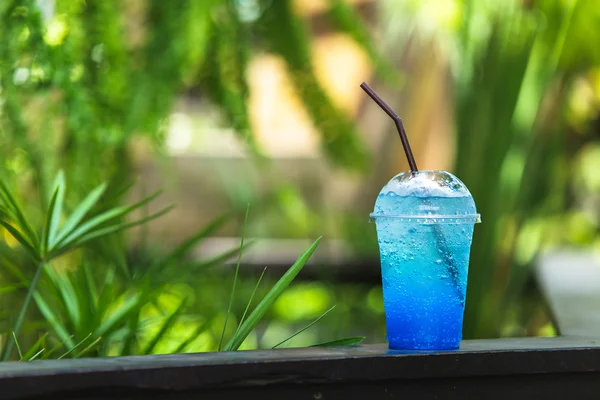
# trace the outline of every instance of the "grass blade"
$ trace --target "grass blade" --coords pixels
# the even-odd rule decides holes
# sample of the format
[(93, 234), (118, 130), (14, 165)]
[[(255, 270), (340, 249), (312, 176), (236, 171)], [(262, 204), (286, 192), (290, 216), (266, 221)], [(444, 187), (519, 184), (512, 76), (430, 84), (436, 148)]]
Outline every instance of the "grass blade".
[(21, 361), (23, 360), (23, 355), (19, 344), (15, 333), (13, 330), (12, 334), (14, 341), (16, 347)]
[(240, 328), (237, 335), (232, 338), (227, 344), (223, 350), (228, 351), (237, 350), (242, 343), (281, 294), (289, 285), (308, 261), (316, 249), (322, 237), (319, 237), (305, 252), (300, 255), (296, 261), (271, 289), (250, 315)]
[(54, 187), (56, 188), (48, 210), (49, 221), (47, 224), (47, 228), (45, 237), (46, 239), (46, 250), (51, 251), (56, 242), (59, 222), (62, 214), (66, 186), (64, 174), (61, 170), (56, 177)]
[(27, 359), (25, 360), (28, 361), (32, 361), (34, 360), (41, 354), (45, 351), (45, 348), (43, 348), (40, 350), (35, 354)]
[(72, 347), (66, 352), (57, 358), (59, 359), (59, 360), (65, 357), (71, 353), (83, 344), (86, 340), (92, 336), (92, 333), (90, 333), (83, 339), (74, 346)]
[(311, 327), (328, 314), (335, 309), (336, 306), (334, 305), (309, 324), (296, 332), (287, 338), (272, 347), (272, 349), (274, 349), (280, 346), (293, 338)]
[(159, 330), (145, 348), (141, 354), (151, 354), (154, 349), (158, 343), (175, 323), (183, 310), (186, 304), (186, 299), (183, 299), (177, 308), (168, 316), (163, 324)]
[(74, 356), (71, 358), (79, 358), (79, 357), (93, 349), (101, 340), (103, 338), (99, 337), (93, 341), (87, 346), (82, 350)]
[(324, 347), (345, 346), (349, 346), (358, 344), (364, 341), (365, 337), (359, 336), (355, 337), (350, 337), (331, 341), (313, 345), (309, 347)]
[(256, 284), (248, 302), (245, 309), (241, 319), (234, 335), (234, 336), (238, 334), (239, 330), (245, 319), (248, 311), (252, 303), (254, 297), (267, 269), (267, 267), (265, 266)]
[[(30, 360), (35, 352), (39, 349), (41, 348), (40, 352), (44, 351), (45, 345), (45, 341), (49, 333), (45, 333), (40, 337), (28, 351), (24, 354), (23, 359), (28, 360)], [(39, 351), (38, 354), (39, 356)]]
[(233, 303), (236, 285), (239, 273), (239, 269), (243, 252), (245, 235), (249, 213), (250, 205), (248, 204), (247, 206), (242, 233), (240, 246), (236, 268), (235, 270), (233, 283), (227, 312), (223, 328), (218, 347), (218, 351), (221, 351), (221, 349), (229, 317)]
[(86, 198), (77, 206), (64, 225), (56, 237), (55, 246), (57, 246), (69, 235), (73, 232), (86, 215), (99, 200), (106, 189), (106, 184), (103, 183), (90, 192)]
[[(46, 352), (42, 358), (43, 359), (47, 359), (55, 352), (61, 347), (65, 345), (66, 341), (64, 340), (55, 345), (50, 351)], [(66, 339), (71, 341), (73, 338), (72, 334), (70, 337), (69, 335)]]

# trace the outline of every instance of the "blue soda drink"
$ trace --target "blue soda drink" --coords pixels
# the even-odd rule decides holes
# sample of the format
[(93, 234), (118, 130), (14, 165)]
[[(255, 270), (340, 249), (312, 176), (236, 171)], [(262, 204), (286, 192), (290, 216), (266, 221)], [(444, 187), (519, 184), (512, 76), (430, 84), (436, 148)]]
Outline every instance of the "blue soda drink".
[(372, 217), (376, 224), (381, 259), (382, 281), (388, 341), (391, 349), (445, 350), (458, 348), (462, 337), (462, 326), (466, 294), (468, 267), (474, 224), (480, 221), (473, 199), (465, 185), (452, 174), (442, 171), (420, 171), (415, 173), (405, 172), (397, 175), (382, 189), (377, 199)]

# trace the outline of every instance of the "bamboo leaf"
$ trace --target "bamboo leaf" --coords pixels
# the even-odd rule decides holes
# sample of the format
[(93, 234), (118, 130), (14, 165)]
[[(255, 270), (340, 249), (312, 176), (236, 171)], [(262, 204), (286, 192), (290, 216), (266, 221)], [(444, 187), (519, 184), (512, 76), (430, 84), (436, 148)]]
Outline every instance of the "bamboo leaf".
[(298, 335), (311, 327), (319, 321), (333, 310), (336, 306), (334, 305), (329, 309), (322, 314), (317, 318), (306, 326), (296, 332), (287, 338), (272, 347), (272, 349), (274, 349), (280, 346)]
[(310, 346), (311, 347), (324, 347), (345, 346), (350, 346), (360, 344), (363, 340), (364, 342), (365, 337), (359, 336), (357, 337), (350, 337), (331, 341), (317, 344)]
[(228, 342), (224, 349), (226, 351), (237, 350), (246, 338), (274, 303), (281, 294), (289, 285), (308, 261), (316, 249), (322, 237), (319, 237), (305, 252), (300, 255), (296, 261), (271, 289), (250, 315), (240, 328), (239, 332)]

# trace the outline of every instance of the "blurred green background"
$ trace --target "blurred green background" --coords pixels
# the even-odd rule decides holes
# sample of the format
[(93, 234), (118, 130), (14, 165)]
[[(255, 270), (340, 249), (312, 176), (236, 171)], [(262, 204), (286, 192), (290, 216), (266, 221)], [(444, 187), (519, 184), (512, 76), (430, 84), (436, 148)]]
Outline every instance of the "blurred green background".
[[(110, 274), (116, 305), (103, 318), (117, 318), (136, 274), (223, 214), (228, 221), (195, 242), (186, 259), (160, 278), (161, 294), (148, 303), (137, 305), (135, 335), (139, 343), (126, 351), (117, 344), (127, 336), (128, 321), (91, 355), (216, 350), (227, 309), (245, 211), (251, 204), (246, 236), (255, 242), (244, 254), (231, 319), (239, 320), (264, 266), (269, 266), (257, 294), (267, 290), (314, 238), (324, 235), (323, 243), (293, 285), (283, 294), (242, 348), (270, 347), (337, 304), (323, 320), (285, 345), (303, 346), (347, 336), (366, 336), (367, 344), (385, 341), (376, 236), (367, 216), (381, 187), (395, 174), (408, 168), (392, 123), (358, 88), (367, 80), (402, 116), (420, 169), (450, 169), (470, 188), (484, 222), (476, 227), (472, 251), (464, 332), (466, 338), (556, 334), (531, 277), (532, 266), (538, 253), (561, 246), (576, 246), (600, 252), (600, 4), (595, 0), (126, 0), (5, 0), (0, 3), (0, 178), (16, 191), (31, 218), (43, 219), (56, 173), (63, 169), (69, 186), (64, 204), (71, 209), (102, 181), (113, 191), (135, 180), (134, 191), (124, 204), (163, 188), (166, 193), (141, 213), (150, 213), (175, 202), (174, 211), (138, 229), (103, 239), (51, 262), (52, 270), (72, 283), (69, 290), (58, 277), (43, 276), (39, 292), (48, 297), (52, 316), (36, 305), (29, 310), (20, 341), (32, 345), (47, 331), (49, 337), (62, 338), (54, 322), (63, 321), (75, 343), (91, 335), (71, 311), (68, 291), (82, 291), (77, 272), (83, 269), (99, 280)], [(24, 297), (35, 266), (8, 232), (0, 229), (1, 333), (5, 343)], [(164, 323), (182, 303), (176, 323)], [(181, 344), (192, 332), (194, 340)]]

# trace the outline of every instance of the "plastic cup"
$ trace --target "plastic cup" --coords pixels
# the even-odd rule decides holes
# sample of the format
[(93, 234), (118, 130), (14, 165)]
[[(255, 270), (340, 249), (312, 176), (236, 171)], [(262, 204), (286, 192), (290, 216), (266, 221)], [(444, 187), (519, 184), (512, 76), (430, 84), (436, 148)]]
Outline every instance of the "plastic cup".
[(474, 224), (480, 222), (472, 196), (464, 184), (456, 176), (444, 171), (420, 171), (415, 173), (403, 172), (391, 179), (379, 193), (371, 218), (376, 224), (381, 263), (384, 304), (389, 349), (430, 350), (458, 349), (462, 338), (462, 327), (467, 285), (468, 267)]

